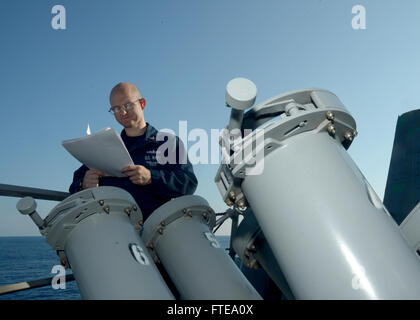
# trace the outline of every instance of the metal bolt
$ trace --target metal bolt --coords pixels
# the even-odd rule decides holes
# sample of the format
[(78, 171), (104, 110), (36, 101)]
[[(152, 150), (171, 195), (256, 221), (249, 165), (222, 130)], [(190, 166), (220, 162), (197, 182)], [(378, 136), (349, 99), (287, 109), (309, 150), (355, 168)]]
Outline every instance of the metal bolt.
[(155, 263), (160, 263), (160, 262), (159, 258), (155, 257), (154, 260)]
[(109, 206), (107, 205), (103, 207), (103, 210), (108, 214), (109, 214), (110, 210)]
[(256, 247), (253, 243), (250, 247), (250, 250), (255, 251), (256, 251)]
[(100, 200), (98, 201), (99, 205), (103, 206), (104, 204), (104, 200)]
[(124, 212), (129, 215), (131, 212), (130, 208), (126, 208), (125, 207)]
[(143, 226), (143, 220), (139, 220), (138, 223), (140, 226)]
[(353, 135), (355, 138), (358, 134), (357, 130), (353, 130)]
[(231, 200), (235, 200), (236, 196), (234, 192), (235, 191), (230, 191), (229, 193), (229, 197)]
[(184, 209), (182, 210), (184, 214), (187, 212), (187, 209)]
[(142, 227), (140, 226), (136, 226), (135, 229), (138, 233), (139, 232), (142, 230)]
[(345, 132), (344, 137), (346, 140), (352, 141), (353, 139), (353, 135), (350, 131), (346, 131), (348, 132)]
[(160, 225), (161, 223), (161, 226), (165, 226), (165, 221), (161, 221)]
[(147, 247), (152, 250), (154, 249), (154, 247), (153, 243), (150, 243), (150, 245), (149, 243)]
[(245, 207), (245, 203), (244, 199), (242, 199), (238, 201), (238, 205), (240, 208), (244, 208)]
[(327, 130), (330, 134), (335, 135), (336, 132), (335, 127), (332, 123), (331, 123), (327, 125)]
[(233, 204), (233, 203), (230, 199), (226, 199), (225, 203), (229, 206), (232, 206)]
[(137, 211), (137, 207), (138, 206), (134, 205), (132, 206), (132, 210)]
[(250, 257), (250, 252), (247, 250), (245, 250), (244, 254), (246, 257)]
[(207, 218), (207, 213), (205, 212), (203, 212), (202, 215), (204, 218)]
[(162, 236), (163, 232), (163, 228), (159, 228), (158, 230), (159, 234), (161, 234)]
[(188, 211), (187, 215), (190, 217), (192, 217), (193, 216), (191, 211)]
[(331, 111), (327, 111), (329, 112), (326, 112), (326, 118), (331, 121), (334, 120), (334, 115)]

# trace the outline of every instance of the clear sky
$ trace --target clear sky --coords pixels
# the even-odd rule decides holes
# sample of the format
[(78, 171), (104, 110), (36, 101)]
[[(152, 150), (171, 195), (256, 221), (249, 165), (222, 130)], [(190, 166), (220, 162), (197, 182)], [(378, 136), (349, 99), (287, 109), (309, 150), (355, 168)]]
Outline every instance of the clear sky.
[[(0, 134), (1, 138), (0, 183), (67, 191), (72, 179), (72, 174), (80, 165), (61, 145), (60, 141), (85, 135), (88, 122), (93, 133), (109, 125), (119, 132), (122, 128), (107, 111), (109, 91), (117, 82), (126, 81), (136, 83), (147, 100), (146, 120), (158, 129), (169, 128), (178, 133), (178, 120), (188, 120), (188, 128), (221, 129), (228, 123), (230, 110), (224, 106), (225, 88), (228, 81), (239, 76), (251, 79), (258, 87), (257, 104), (281, 93), (302, 88), (318, 87), (334, 92), (356, 119), (359, 135), (348, 151), (378, 194), (383, 197), (397, 118), (400, 114), (420, 107), (419, 83), (420, 67), (420, 1), (374, 0), (287, 0), (173, 0), (159, 1), (109, 0), (105, 1), (59, 0), (54, 1), (2, 0), (0, 4)], [(0, 236), (40, 235), (28, 217), (20, 216), (15, 207), (18, 198), (0, 197)], [(226, 209), (213, 180), (219, 165), (203, 165), (194, 166), (199, 183), (196, 193), (207, 199), (215, 211), (220, 212)], [(63, 5), (66, 10), (66, 30), (53, 30), (51, 23), (54, 16), (50, 11), (54, 5)], [(352, 7), (359, 4), (366, 8), (366, 30), (352, 29)], [(56, 202), (38, 201), (40, 214), (44, 217)]]

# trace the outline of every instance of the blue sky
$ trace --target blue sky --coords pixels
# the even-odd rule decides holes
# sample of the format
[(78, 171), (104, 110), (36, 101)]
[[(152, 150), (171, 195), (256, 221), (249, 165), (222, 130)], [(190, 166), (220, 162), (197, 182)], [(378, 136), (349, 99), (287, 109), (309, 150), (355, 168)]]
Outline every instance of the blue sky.
[[(20, 1), (2, 0), (0, 4), (0, 79), (1, 101), (0, 132), (1, 136), (0, 183), (67, 191), (74, 171), (81, 165), (64, 150), (60, 141), (85, 135), (87, 123), (94, 132), (108, 126), (114, 127), (118, 132), (122, 129), (107, 111), (109, 90), (119, 81), (136, 83), (147, 100), (146, 120), (158, 129), (169, 128), (178, 133), (178, 120), (188, 120), (188, 128), (221, 129), (228, 123), (229, 109), (224, 106), (225, 87), (228, 81), (238, 76), (250, 78), (258, 87), (257, 104), (278, 94), (297, 89), (315, 87), (327, 89), (336, 94), (356, 119), (359, 135), (348, 151), (378, 194), (383, 197), (397, 118), (400, 114), (419, 107), (420, 43), (420, 1), (292, 0), (234, 0), (98, 1), (94, 0)], [(17, 198), (1, 197), (0, 202), (0, 236), (39, 235), (38, 231), (29, 218), (21, 216), (15, 209)], [(218, 213), (226, 208), (213, 181), (218, 165), (195, 165), (199, 184), (196, 194), (203, 196)], [(58, 3), (66, 8), (66, 30), (53, 30), (51, 8)], [(352, 7), (359, 4), (366, 8), (367, 29), (354, 31), (351, 24), (353, 18)], [(56, 202), (38, 201), (40, 214), (44, 217)]]

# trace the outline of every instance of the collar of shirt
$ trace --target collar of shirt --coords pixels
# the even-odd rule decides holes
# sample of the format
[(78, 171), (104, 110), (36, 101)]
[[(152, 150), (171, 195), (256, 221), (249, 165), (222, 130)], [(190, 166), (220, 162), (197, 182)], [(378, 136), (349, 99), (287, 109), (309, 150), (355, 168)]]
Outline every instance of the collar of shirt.
[[(134, 143), (131, 145), (128, 151), (130, 152), (130, 151), (135, 149), (140, 148), (151, 142), (155, 142), (156, 140), (156, 136), (158, 131), (152, 126), (148, 123), (146, 123), (146, 130), (144, 134), (136, 138), (144, 137), (144, 139), (139, 139)], [(121, 133), (121, 137), (123, 138), (128, 137), (126, 134), (125, 130), (123, 129)]]

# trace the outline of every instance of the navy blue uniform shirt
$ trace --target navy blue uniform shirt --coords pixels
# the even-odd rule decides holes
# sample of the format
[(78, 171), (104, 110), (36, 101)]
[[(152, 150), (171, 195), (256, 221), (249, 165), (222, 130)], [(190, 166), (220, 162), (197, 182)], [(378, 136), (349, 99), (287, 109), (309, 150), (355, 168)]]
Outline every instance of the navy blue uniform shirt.
[[(174, 136), (163, 141), (157, 141), (157, 130), (152, 126), (147, 123), (147, 127), (145, 132), (142, 136), (136, 137), (128, 137), (123, 129), (121, 133), (121, 137), (125, 144), (130, 154), (134, 164), (143, 166), (150, 170), (151, 174), (151, 184), (143, 186), (133, 184), (128, 177), (101, 177), (99, 180), (99, 186), (112, 186), (119, 187), (129, 192), (135, 199), (142, 212), (144, 220), (156, 209), (171, 199), (180, 196), (193, 194), (196, 189), (198, 183), (191, 164), (187, 158), (185, 150), (178, 137)], [(88, 169), (84, 164), (79, 169), (74, 172), (73, 181), (69, 188), (69, 192), (73, 194), (80, 191), (80, 186)], [(167, 151), (163, 155), (168, 158), (169, 152), (176, 157), (170, 163), (162, 164), (158, 162), (159, 157), (157, 149), (161, 146), (166, 148), (160, 148)], [(186, 161), (181, 161), (184, 156)], [(162, 146), (165, 142), (166, 146)]]

